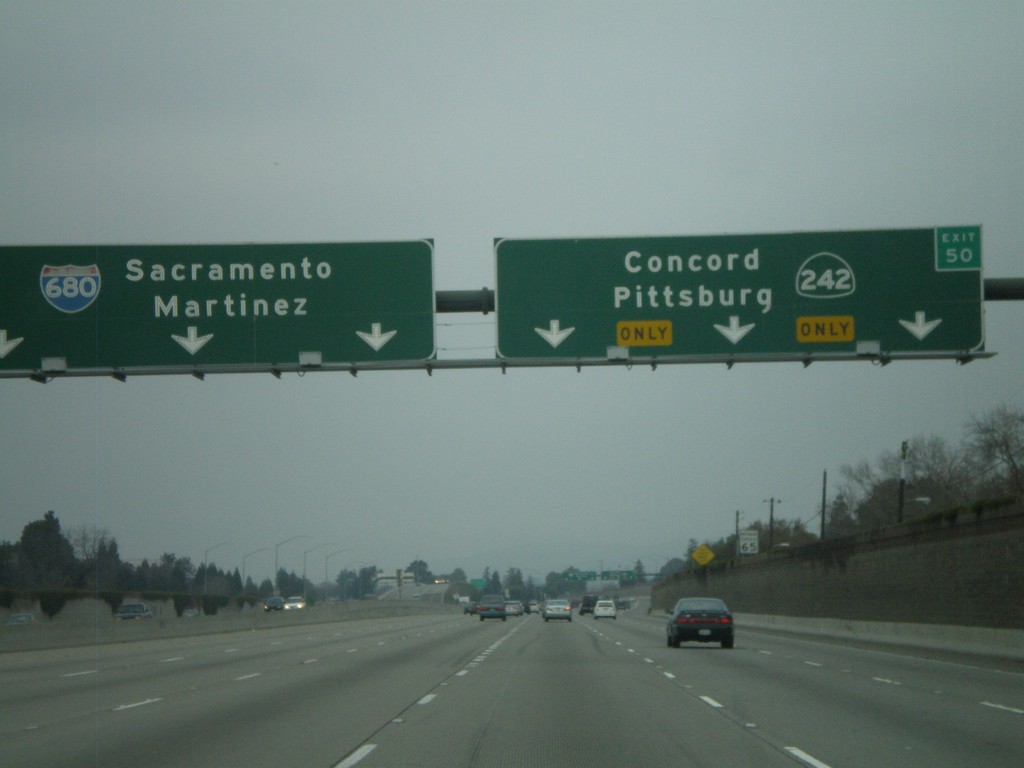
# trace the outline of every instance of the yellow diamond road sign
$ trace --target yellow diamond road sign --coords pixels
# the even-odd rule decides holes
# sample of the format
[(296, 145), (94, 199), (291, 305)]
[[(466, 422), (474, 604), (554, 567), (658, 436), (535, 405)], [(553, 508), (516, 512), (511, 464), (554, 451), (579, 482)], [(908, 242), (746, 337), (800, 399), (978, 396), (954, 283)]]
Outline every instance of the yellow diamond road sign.
[(715, 556), (714, 552), (706, 545), (702, 544), (691, 555), (694, 560), (701, 566), (706, 566)]

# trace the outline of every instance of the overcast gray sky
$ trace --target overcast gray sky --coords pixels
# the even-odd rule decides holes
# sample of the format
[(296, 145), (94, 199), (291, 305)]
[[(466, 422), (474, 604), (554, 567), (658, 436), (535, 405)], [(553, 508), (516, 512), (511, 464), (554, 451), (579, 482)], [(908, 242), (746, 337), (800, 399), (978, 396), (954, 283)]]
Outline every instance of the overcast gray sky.
[[(1024, 2), (293, 2), (0, 2), (0, 244), (302, 242), (433, 239), (437, 290), (495, 287), (494, 237), (588, 237), (786, 232), (982, 224), (985, 277), (1024, 277), (1024, 46)], [(959, 367), (952, 362), (696, 365), (620, 368), (405, 371), (346, 374), (189, 376), (0, 381), (0, 540), (17, 540), (24, 525), (54, 509), (65, 529), (93, 525), (113, 533), (125, 559), (172, 553), (201, 562), (205, 548), (227, 541), (210, 558), (231, 569), (251, 552), (303, 535), (280, 549), (282, 566), (300, 572), (305, 550), (333, 541), (350, 551), (331, 559), (331, 571), (372, 563), (389, 570), (423, 558), (435, 572), (518, 567), (539, 581), (552, 569), (631, 566), (640, 558), (650, 572), (697, 540), (727, 536), (740, 509), (745, 523), (767, 518), (766, 497), (781, 498), (780, 517), (810, 519), (820, 503), (821, 476), (925, 434), (959, 441), (968, 418), (1004, 403), (1024, 408), (1024, 305), (988, 302), (986, 347), (998, 356)], [(494, 315), (438, 315), (439, 357), (491, 358), (495, 352)], [(270, 576), (273, 552), (250, 556), (248, 574)], [(322, 570), (325, 546), (307, 555), (310, 575)]]

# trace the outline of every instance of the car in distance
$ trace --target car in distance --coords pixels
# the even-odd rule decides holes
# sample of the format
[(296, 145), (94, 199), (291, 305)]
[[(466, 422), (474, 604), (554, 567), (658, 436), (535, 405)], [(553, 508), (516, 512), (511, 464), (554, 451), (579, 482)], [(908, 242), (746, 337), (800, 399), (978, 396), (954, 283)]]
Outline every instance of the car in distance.
[(560, 599), (553, 599), (545, 602), (542, 613), (545, 622), (554, 619), (562, 619), (572, 622), (572, 607), (568, 600)]
[(123, 603), (115, 613), (115, 620), (129, 620), (152, 619), (153, 615), (149, 608), (143, 603), (139, 602)]
[(284, 610), (293, 610), (305, 608), (306, 604), (305, 598), (301, 596), (294, 596), (287, 598), (284, 604)]
[(526, 613), (540, 613), (540, 606), (537, 600), (531, 600), (526, 607)]
[(262, 604), (264, 612), (282, 611), (285, 607), (285, 603), (284, 598), (277, 596), (269, 596), (263, 600)]
[(520, 616), (524, 614), (525, 610), (521, 601), (506, 601), (506, 611), (508, 615)]
[(617, 609), (614, 600), (598, 600), (593, 609), (593, 615), (595, 620), (601, 618), (608, 618), (617, 619)]
[(483, 621), (488, 618), (507, 620), (506, 603), (505, 598), (500, 595), (484, 595), (478, 603), (476, 609), (476, 615)]
[(580, 603), (579, 615), (584, 615), (588, 613), (592, 613), (597, 602), (597, 596), (593, 595), (584, 595)]
[(471, 615), (475, 614), (476, 610), (477, 603), (473, 601), (468, 601), (463, 603), (463, 613)]
[(5, 625), (14, 626), (32, 624), (37, 621), (32, 613), (15, 613), (10, 615), (9, 615), (5, 621)]
[(722, 600), (715, 598), (697, 597), (699, 598), (684, 598), (677, 601), (667, 625), (667, 646), (677, 648), (685, 641), (708, 642), (719, 642), (722, 648), (734, 648), (734, 622), (731, 612)]

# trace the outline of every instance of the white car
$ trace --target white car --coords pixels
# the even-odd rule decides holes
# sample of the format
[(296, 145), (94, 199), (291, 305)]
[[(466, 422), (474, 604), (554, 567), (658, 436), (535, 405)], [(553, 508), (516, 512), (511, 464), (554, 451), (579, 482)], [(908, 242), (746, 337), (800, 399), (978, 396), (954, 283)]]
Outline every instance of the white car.
[(301, 609), (306, 607), (306, 600), (301, 596), (288, 597), (284, 604), (284, 609), (287, 610)]
[(617, 619), (617, 610), (614, 601), (610, 600), (599, 600), (595, 605), (593, 611), (594, 619), (605, 618)]

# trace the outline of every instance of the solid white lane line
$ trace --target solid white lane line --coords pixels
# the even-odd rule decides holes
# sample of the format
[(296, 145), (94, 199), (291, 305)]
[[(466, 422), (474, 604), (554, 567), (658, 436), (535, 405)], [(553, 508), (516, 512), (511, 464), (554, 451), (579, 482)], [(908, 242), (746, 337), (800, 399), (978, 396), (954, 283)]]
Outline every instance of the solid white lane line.
[(983, 701), (981, 705), (995, 709), (1010, 712), (1015, 714), (1024, 715), (1024, 709), (1020, 709), (994, 703)]
[(804, 752), (796, 747), (787, 747), (785, 749), (800, 760), (816, 768), (832, 768), (827, 764), (820, 761)]
[(343, 760), (336, 765), (335, 768), (352, 768), (371, 752), (375, 749), (376, 744), (366, 744), (356, 750)]
[(700, 699), (706, 703), (714, 708), (724, 708), (724, 705), (718, 702), (712, 698), (707, 696), (700, 696)]
[(122, 711), (147, 705), (161, 701), (161, 698), (155, 698), (129, 704), (120, 705), (116, 707), (114, 707), (112, 711)]

